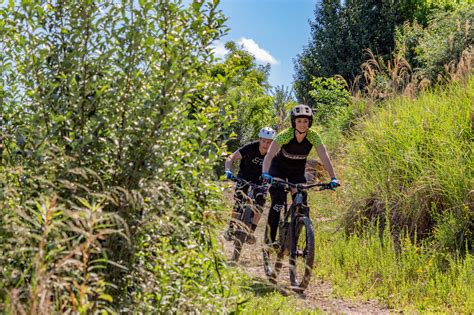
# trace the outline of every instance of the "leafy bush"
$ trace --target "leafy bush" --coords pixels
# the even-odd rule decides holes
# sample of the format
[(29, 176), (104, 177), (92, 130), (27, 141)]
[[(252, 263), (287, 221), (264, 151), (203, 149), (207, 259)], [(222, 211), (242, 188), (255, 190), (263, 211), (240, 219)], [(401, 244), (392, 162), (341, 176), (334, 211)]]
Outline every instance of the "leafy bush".
[[(459, 62), (466, 50), (472, 54), (471, 47), (474, 42), (474, 30), (471, 23), (474, 19), (474, 10), (472, 5), (463, 5), (452, 11), (438, 11), (432, 15), (428, 25), (424, 30), (415, 22), (405, 24), (396, 30), (396, 42), (395, 49), (398, 56), (404, 58), (412, 66), (414, 70), (420, 71), (420, 75), (428, 79), (433, 82), (439, 81), (443, 82), (450, 78), (449, 73), (451, 69), (445, 66), (453, 62)], [(473, 61), (469, 60), (469, 64)]]
[[(3, 307), (13, 313), (31, 312), (41, 314), (47, 314), (54, 310), (59, 312), (74, 311), (80, 313), (87, 313), (102, 309), (110, 310), (113, 298), (108, 294), (110, 284), (104, 271), (111, 267), (111, 262), (107, 259), (106, 240), (112, 235), (128, 243), (127, 228), (125, 223), (116, 213), (105, 211), (108, 206), (116, 203), (120, 197), (117, 191), (102, 191), (98, 188), (102, 187), (100, 179), (90, 171), (74, 168), (64, 169), (57, 154), (53, 157), (48, 155), (43, 163), (37, 169), (26, 172), (20, 167), (1, 167), (0, 184), (2, 197), (0, 201), (0, 266), (0, 307), (5, 300)], [(78, 179), (90, 183), (87, 188)]]
[[(222, 87), (228, 84), (227, 77), (211, 76), (214, 59), (210, 44), (224, 33), (224, 17), (216, 8), (218, 1), (196, 1), (185, 7), (181, 1), (127, 1), (119, 3), (108, 1), (34, 1), (10, 2), (0, 8), (0, 84), (2, 157), (0, 166), (1, 208), (0, 243), (3, 273), (0, 277), (0, 297), (11, 310), (44, 313), (67, 312), (89, 313), (104, 310), (153, 310), (160, 306), (165, 310), (185, 310), (191, 305), (198, 310), (221, 311), (230, 305), (225, 302), (232, 298), (220, 255), (214, 246), (208, 246), (215, 237), (208, 230), (220, 191), (215, 186), (213, 168), (225, 151), (223, 136), (232, 122), (221, 117), (232, 114), (233, 104), (226, 101)], [(74, 259), (83, 264), (92, 258), (86, 268), (64, 270), (56, 266), (69, 254), (74, 253)], [(37, 309), (37, 297), (44, 297), (52, 302)], [(219, 280), (221, 285), (201, 281), (201, 276)], [(194, 250), (190, 257), (179, 257), (184, 249)], [(22, 230), (17, 240), (11, 240), (19, 225)], [(34, 246), (21, 253), (29, 241)], [(128, 238), (121, 236), (122, 231), (128, 230)], [(57, 294), (60, 286), (69, 290)], [(24, 270), (23, 276), (18, 276), (18, 270)]]

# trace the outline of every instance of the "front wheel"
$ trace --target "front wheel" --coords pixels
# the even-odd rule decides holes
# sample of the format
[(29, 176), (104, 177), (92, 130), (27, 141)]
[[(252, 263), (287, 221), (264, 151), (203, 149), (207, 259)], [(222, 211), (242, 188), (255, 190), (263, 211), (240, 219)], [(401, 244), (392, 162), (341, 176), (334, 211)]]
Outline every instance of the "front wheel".
[(245, 206), (243, 213), (239, 217), (237, 223), (237, 227), (234, 236), (234, 249), (233, 254), (231, 260), (234, 262), (238, 262), (242, 249), (243, 245), (246, 241), (251, 232), (250, 228), (253, 216), (253, 209), (249, 206)]
[(290, 282), (295, 291), (304, 291), (308, 286), (311, 276), (314, 261), (315, 253), (314, 230), (311, 220), (307, 217), (296, 217), (295, 234), (292, 238), (295, 245), (290, 255)]
[[(264, 269), (265, 273), (271, 282), (276, 282), (276, 279), (282, 266), (282, 259), (284, 254), (280, 246), (275, 244), (270, 244), (270, 229), (267, 224), (265, 231), (265, 243), (263, 247), (263, 255)], [(280, 229), (278, 229), (278, 233), (281, 233)]]

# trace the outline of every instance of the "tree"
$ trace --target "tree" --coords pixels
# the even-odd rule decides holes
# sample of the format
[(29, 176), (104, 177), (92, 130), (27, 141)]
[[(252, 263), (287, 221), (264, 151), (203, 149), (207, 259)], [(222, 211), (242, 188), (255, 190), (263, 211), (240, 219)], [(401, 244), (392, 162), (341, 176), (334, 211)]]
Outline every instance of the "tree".
[(269, 65), (257, 65), (255, 57), (241, 47), (239, 47), (231, 41), (225, 44), (228, 51), (225, 58), (222, 62), (215, 65), (211, 72), (213, 76), (225, 78), (226, 83), (223, 87), (222, 93), (226, 96), (226, 101), (235, 105), (235, 111), (229, 118), (236, 123), (229, 131), (236, 135), (236, 139), (229, 144), (230, 150), (234, 150), (239, 146), (251, 140), (255, 139), (260, 128), (273, 124), (274, 120), (271, 114), (272, 97), (269, 92), (270, 88), (268, 83)]
[(314, 106), (314, 100), (310, 97), (311, 81), (316, 77), (330, 77), (336, 75), (340, 75), (350, 83), (361, 73), (360, 66), (364, 60), (364, 50), (368, 48), (387, 59), (394, 47), (394, 35), (395, 27), (407, 20), (412, 21), (423, 7), (421, 0), (406, 0), (388, 1), (366, 0), (348, 0), (343, 4), (337, 0), (324, 0), (316, 5), (314, 21), (310, 23), (311, 31), (311, 38), (309, 43), (297, 57), (294, 63), (295, 67), (294, 86), (296, 95), (298, 100)]
[(276, 119), (274, 126), (277, 131), (284, 129), (290, 123), (289, 118), (289, 114), (291, 109), (296, 103), (293, 97), (292, 93), (293, 91), (283, 85), (281, 86), (276, 86), (273, 90), (273, 108), (272, 106), (273, 115)]

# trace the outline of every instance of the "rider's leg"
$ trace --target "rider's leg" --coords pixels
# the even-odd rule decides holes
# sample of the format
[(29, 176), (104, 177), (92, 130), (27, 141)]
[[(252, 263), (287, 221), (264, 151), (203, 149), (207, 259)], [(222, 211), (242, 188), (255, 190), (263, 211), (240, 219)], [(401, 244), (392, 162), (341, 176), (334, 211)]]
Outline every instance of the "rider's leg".
[[(282, 186), (276, 187), (272, 186), (270, 189), (271, 201), (271, 206), (269, 211), (267, 224), (270, 230), (270, 235), (266, 235), (266, 243), (271, 243), (275, 242), (276, 236), (280, 218), (280, 212), (283, 211), (286, 198), (286, 194)], [(267, 239), (268, 237), (271, 239)]]
[(252, 209), (254, 210), (252, 224), (251, 228), (252, 232), (254, 232), (257, 226), (263, 212), (263, 208), (265, 203), (265, 199), (264, 194), (261, 190), (256, 192), (255, 203), (255, 207)]
[[(288, 181), (292, 182), (293, 183), (306, 183), (307, 181), (305, 176), (304, 175), (304, 168), (296, 170), (295, 171), (295, 172), (290, 175)], [(306, 216), (309, 216), (309, 209), (307, 201), (307, 191), (302, 191), (303, 199), (303, 204), (302, 209), (301, 209)], [(293, 202), (296, 196), (296, 189), (293, 188), (291, 190), (292, 200)]]

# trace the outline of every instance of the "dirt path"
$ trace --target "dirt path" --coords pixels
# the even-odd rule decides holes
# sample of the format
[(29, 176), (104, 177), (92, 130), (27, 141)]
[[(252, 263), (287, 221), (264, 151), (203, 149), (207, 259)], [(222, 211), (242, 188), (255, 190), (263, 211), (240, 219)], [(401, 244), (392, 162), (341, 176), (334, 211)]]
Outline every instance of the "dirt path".
[[(348, 314), (389, 314), (394, 311), (387, 308), (374, 301), (350, 301), (335, 297), (331, 295), (332, 289), (331, 285), (316, 278), (312, 278), (309, 286), (302, 295), (294, 293), (290, 288), (288, 272), (288, 267), (284, 266), (280, 272), (277, 280), (279, 284), (275, 285), (271, 284), (266, 278), (263, 267), (263, 261), (261, 248), (262, 244), (264, 229), (264, 224), (259, 224), (256, 233), (257, 243), (251, 246), (247, 244), (245, 245), (238, 264), (238, 268), (252, 277), (256, 283), (266, 286), (272, 286), (283, 295), (292, 295), (296, 296), (301, 304), (297, 306), (310, 310), (316, 310), (318, 309), (327, 313)], [(229, 260), (232, 255), (233, 247), (233, 242), (226, 242), (223, 238), (221, 232), (220, 239)], [(261, 218), (261, 223), (266, 223), (266, 213)]]

